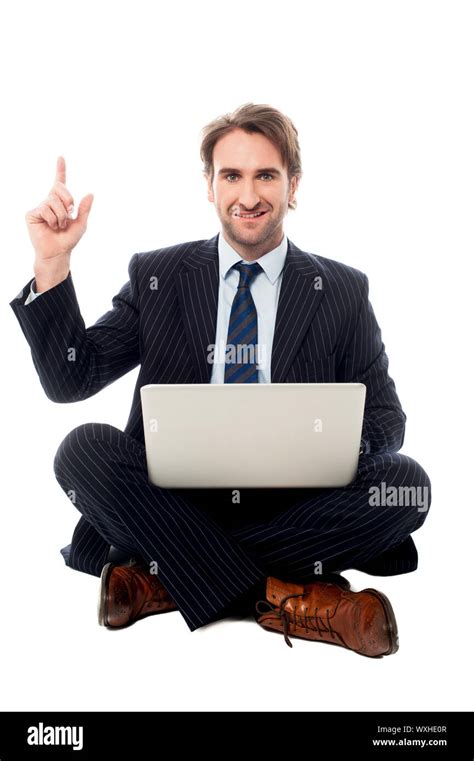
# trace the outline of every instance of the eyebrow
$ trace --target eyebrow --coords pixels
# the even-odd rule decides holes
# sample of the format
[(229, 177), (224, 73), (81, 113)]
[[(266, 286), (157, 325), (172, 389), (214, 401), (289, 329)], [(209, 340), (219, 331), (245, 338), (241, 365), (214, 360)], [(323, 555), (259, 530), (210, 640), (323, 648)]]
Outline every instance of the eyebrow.
[[(276, 175), (281, 176), (281, 172), (277, 168), (273, 167), (267, 167), (261, 168), (256, 170), (255, 174), (267, 173), (271, 173)], [(240, 170), (231, 167), (227, 167), (219, 170), (218, 175), (235, 174), (241, 174)]]

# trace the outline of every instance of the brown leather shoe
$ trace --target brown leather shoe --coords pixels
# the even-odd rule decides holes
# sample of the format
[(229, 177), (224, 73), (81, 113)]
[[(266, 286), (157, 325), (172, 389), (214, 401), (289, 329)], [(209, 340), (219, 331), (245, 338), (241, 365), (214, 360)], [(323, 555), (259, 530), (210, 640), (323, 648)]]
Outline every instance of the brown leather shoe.
[[(393, 609), (387, 597), (379, 591), (369, 588), (356, 593), (336, 584), (319, 582), (304, 585), (284, 582), (274, 577), (268, 577), (266, 588), (266, 600), (259, 601), (256, 605), (258, 623), (265, 628), (283, 633), (287, 644), (292, 647), (289, 636), (325, 642), (342, 646), (369, 657), (378, 657), (395, 653), (398, 649), (398, 631)], [(268, 606), (269, 610), (261, 611), (261, 604)]]
[(148, 615), (176, 610), (176, 604), (155, 574), (150, 573), (149, 567), (141, 563), (122, 565), (107, 563), (103, 568), (101, 575), (101, 582), (98, 606), (98, 616), (99, 624), (110, 628), (115, 627), (122, 627)]

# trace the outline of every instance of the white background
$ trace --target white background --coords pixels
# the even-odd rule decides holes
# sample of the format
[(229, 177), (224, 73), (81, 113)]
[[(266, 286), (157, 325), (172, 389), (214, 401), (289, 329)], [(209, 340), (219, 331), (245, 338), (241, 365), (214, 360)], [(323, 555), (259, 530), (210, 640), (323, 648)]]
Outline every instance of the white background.
[[(473, 231), (473, 8), (470, 2), (416, 0), (337, 2), (139, 2), (5, 3), (0, 14), (1, 122), (0, 154), (2, 375), (2, 500), (0, 546), (1, 621), (1, 710), (472, 710), (472, 568), (473, 502), (469, 479), (472, 472), (472, 345), (471, 328)], [(118, 632), (99, 627), (96, 616), (99, 579), (67, 568), (58, 549), (69, 543), (79, 515), (55, 481), (52, 459), (61, 440), (76, 425), (93, 420), (125, 427), (138, 368), (88, 401), (61, 406), (48, 400), (40, 386), (26, 342), (9, 304), (32, 276), (33, 253), (23, 216), (46, 196), (54, 180), (57, 155), (66, 157), (68, 186), (77, 204), (88, 191), (95, 194), (87, 231), (73, 253), (71, 269), (84, 320), (88, 326), (111, 307), (111, 298), (128, 278), (127, 265), (133, 253), (216, 235), (220, 221), (206, 196), (199, 155), (199, 131), (205, 123), (247, 101), (269, 103), (290, 116), (299, 131), (304, 173), (298, 192), (298, 209), (286, 217), (285, 232), (299, 248), (355, 266), (369, 276), (370, 294), (398, 392), (408, 418), (404, 452), (419, 461), (432, 479), (433, 503), (425, 526), (413, 536), (420, 552), (417, 572), (383, 579), (349, 571), (354, 588), (375, 587), (389, 595), (398, 620), (401, 650), (395, 655), (375, 661), (338, 647), (293, 639), (293, 649), (251, 620), (219, 622), (191, 633), (178, 612), (150, 617)]]

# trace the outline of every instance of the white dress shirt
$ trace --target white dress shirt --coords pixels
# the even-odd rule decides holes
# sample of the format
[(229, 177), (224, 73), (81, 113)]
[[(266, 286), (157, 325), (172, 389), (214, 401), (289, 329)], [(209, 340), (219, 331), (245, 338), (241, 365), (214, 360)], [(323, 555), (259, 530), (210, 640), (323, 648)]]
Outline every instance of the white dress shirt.
[(35, 282), (35, 280), (33, 280), (30, 285), (30, 292), (24, 303), (24, 305), (28, 305), (32, 301), (43, 292), (38, 292), (34, 290), (33, 285)]
[[(264, 271), (256, 276), (250, 284), (250, 290), (257, 312), (258, 346), (258, 383), (271, 383), (271, 357), (276, 316), (283, 269), (286, 257), (288, 244), (285, 233), (280, 244), (257, 260)], [(254, 263), (246, 261), (234, 250), (221, 233), (219, 233), (218, 240), (219, 272), (219, 288), (214, 361), (210, 383), (224, 383), (225, 367), (225, 348), (227, 344), (228, 329), (232, 304), (237, 291), (240, 276), (238, 270), (232, 268), (235, 263), (242, 261), (248, 265)]]

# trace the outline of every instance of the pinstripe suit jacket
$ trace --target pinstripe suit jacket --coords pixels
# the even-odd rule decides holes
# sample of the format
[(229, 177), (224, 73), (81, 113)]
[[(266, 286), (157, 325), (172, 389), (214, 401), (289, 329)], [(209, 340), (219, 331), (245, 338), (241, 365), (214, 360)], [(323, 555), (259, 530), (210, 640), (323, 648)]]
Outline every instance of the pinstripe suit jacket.
[[(71, 274), (63, 282), (24, 306), (32, 279), (10, 304), (30, 346), (34, 364), (47, 397), (57, 403), (73, 402), (88, 398), (138, 365), (140, 369), (125, 432), (144, 443), (139, 387), (152, 383), (209, 383), (212, 366), (207, 360), (210, 345), (215, 342), (219, 274), (218, 234), (211, 239), (192, 241), (148, 252), (135, 253), (128, 264), (129, 280), (112, 299), (112, 308), (86, 329), (79, 307)], [(396, 451), (403, 445), (406, 418), (388, 371), (388, 360), (378, 324), (368, 297), (368, 278), (363, 272), (333, 260), (304, 252), (289, 240), (277, 311), (271, 361), (271, 382), (363, 382), (367, 390), (362, 438), (365, 453)]]

